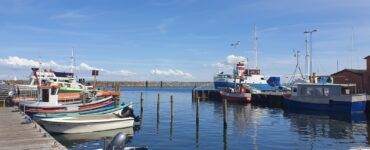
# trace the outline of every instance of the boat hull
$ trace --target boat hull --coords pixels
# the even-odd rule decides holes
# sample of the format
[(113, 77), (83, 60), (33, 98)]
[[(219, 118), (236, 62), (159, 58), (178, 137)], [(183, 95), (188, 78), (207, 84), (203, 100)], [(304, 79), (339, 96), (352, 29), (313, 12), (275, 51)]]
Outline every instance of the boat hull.
[(42, 120), (41, 123), (45, 128), (47, 131), (55, 133), (83, 133), (101, 131), (123, 128), (133, 127), (134, 123), (134, 118), (130, 117), (128, 118), (110, 119), (102, 120), (104, 121), (94, 122), (93, 120), (90, 122), (58, 122), (48, 121)]
[(354, 102), (348, 101), (338, 101), (330, 100), (329, 99), (327, 103), (315, 103), (305, 102), (297, 100), (290, 98), (285, 98), (283, 101), (283, 105), (288, 109), (299, 109), (324, 111), (335, 112), (354, 113), (362, 113), (365, 111), (366, 107), (366, 101), (352, 101)]
[(214, 84), (215, 89), (219, 89), (234, 88), (235, 87), (235, 83), (231, 82), (223, 81), (215, 81)]
[(250, 93), (230, 93), (221, 91), (220, 93), (222, 98), (225, 99), (230, 102), (234, 102), (247, 103), (251, 102), (251, 99), (252, 97)]

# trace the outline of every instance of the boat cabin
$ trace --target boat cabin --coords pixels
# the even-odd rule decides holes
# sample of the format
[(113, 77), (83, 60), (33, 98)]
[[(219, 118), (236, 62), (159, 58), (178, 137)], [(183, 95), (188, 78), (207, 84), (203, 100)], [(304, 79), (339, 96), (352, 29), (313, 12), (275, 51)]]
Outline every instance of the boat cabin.
[(59, 89), (58, 86), (54, 85), (41, 85), (43, 86), (38, 86), (39, 94), (39, 101), (51, 103), (49, 104), (58, 104), (58, 93)]
[(292, 95), (295, 96), (317, 97), (333, 97), (347, 95), (351, 95), (356, 94), (358, 93), (354, 93), (350, 90), (352, 86), (356, 86), (355, 85), (351, 85), (331, 84), (312, 84), (309, 83), (305, 84), (297, 84), (297, 85), (292, 87)]

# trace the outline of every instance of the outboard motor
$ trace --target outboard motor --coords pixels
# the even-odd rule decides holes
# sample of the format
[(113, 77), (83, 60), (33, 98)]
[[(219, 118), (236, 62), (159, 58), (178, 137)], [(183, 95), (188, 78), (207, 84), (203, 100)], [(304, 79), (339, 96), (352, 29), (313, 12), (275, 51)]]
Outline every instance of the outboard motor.
[(120, 133), (117, 133), (109, 144), (107, 148), (107, 150), (123, 150), (125, 146), (126, 140), (126, 134), (125, 136), (122, 132), (118, 132)]
[(127, 106), (128, 107), (124, 107), (121, 112), (120, 117), (124, 118), (127, 117), (133, 117), (135, 122), (134, 126), (135, 124), (135, 126), (139, 124), (140, 124), (141, 119), (140, 116), (136, 116), (134, 115), (134, 111), (131, 107)]
[(124, 107), (121, 112), (121, 116), (122, 118), (129, 117), (135, 117), (133, 111), (134, 110), (130, 107)]

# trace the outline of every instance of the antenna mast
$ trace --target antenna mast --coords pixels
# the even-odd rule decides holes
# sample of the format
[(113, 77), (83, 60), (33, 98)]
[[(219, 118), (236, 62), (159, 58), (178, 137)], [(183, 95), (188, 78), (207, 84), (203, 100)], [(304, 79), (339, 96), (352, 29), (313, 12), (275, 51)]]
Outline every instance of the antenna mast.
[(255, 68), (258, 69), (258, 40), (256, 28), (256, 25), (254, 25), (253, 32), (253, 49), (255, 52)]
[(75, 51), (73, 46), (71, 54), (71, 71), (74, 75), (75, 73)]
[(351, 44), (351, 46), (350, 53), (351, 51), (350, 58), (350, 69), (353, 69), (353, 60), (354, 46), (354, 29), (352, 26)]
[(301, 78), (304, 79), (304, 75), (302, 73), (299, 62), (300, 62), (299, 59), (300, 55), (300, 51), (297, 51), (293, 50), (294, 56), (296, 59), (296, 65), (293, 75), (290, 80), (290, 83), (292, 83), (295, 78), (297, 71), (299, 71)]

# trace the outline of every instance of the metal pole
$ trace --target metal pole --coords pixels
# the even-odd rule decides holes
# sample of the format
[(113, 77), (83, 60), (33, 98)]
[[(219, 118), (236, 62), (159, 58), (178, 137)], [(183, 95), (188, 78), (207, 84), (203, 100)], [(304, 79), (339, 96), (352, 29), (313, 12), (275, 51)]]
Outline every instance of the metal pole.
[(308, 46), (308, 32), (307, 30), (304, 32), (305, 36), (305, 47), (306, 51), (305, 60), (305, 73), (308, 78), (310, 74), (309, 73), (309, 65), (308, 67), (309, 62), (309, 58), (310, 56)]

